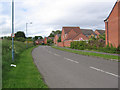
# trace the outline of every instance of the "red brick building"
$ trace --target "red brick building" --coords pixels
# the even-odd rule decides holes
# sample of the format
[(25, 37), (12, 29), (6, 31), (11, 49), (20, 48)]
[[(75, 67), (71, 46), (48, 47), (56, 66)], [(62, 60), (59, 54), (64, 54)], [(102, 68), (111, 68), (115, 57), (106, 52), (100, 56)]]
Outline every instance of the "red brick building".
[(61, 36), (61, 34), (56, 34), (54, 38), (54, 44), (57, 44), (58, 42), (58, 40)]
[(43, 44), (44, 42), (44, 40), (43, 39), (39, 39), (35, 41), (36, 45)]
[(45, 37), (44, 40), (44, 44), (47, 44), (47, 42), (49, 39), (54, 40), (54, 37)]
[(97, 33), (97, 38), (99, 38), (99, 35), (103, 35), (105, 32), (105, 30), (97, 30), (96, 28), (95, 33), (96, 35)]
[(44, 44), (47, 44), (47, 37), (45, 37), (44, 40)]
[(81, 31), (79, 27), (63, 27), (62, 30), (61, 38), (61, 42), (57, 44), (59, 46), (64, 47), (62, 46), (69, 47), (70, 47), (70, 43), (73, 41), (79, 41), (84, 40), (88, 40), (89, 38), (82, 33), (82, 29)]
[(115, 4), (111, 12), (105, 21), (105, 26), (106, 32), (105, 30), (106, 36), (106, 45), (111, 44), (115, 47), (116, 47), (120, 46), (120, 0), (118, 0)]

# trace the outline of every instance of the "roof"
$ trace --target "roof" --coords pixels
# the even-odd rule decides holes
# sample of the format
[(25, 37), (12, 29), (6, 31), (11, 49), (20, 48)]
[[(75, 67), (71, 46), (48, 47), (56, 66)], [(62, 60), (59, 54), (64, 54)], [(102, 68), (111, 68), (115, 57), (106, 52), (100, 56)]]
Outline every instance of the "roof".
[(97, 31), (101, 34), (104, 34), (105, 32), (105, 30), (95, 30)]
[(71, 31), (72, 30), (73, 30), (77, 33), (80, 33), (81, 31), (79, 27), (63, 27), (63, 28), (65, 32), (65, 34)]
[(60, 34), (56, 34), (55, 37), (57, 35), (59, 37), (62, 35)]
[(96, 34), (95, 34), (93, 30), (91, 29), (81, 29), (82, 33), (85, 35), (92, 35), (90, 34), (98, 35)]
[(47, 37), (47, 39), (52, 39), (53, 41), (54, 37)]
[(104, 22), (107, 21), (115, 7), (118, 2), (120, 2), (120, 0), (117, 0), (111, 11), (109, 15), (104, 21)]
[(38, 42), (43, 41), (44, 41), (44, 39), (38, 39), (35, 41), (40, 41)]

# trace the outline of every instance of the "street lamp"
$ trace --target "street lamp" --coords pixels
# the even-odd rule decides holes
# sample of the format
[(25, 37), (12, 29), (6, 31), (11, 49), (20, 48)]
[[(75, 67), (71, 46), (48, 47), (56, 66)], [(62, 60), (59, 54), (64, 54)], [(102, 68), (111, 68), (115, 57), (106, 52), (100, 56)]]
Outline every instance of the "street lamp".
[(26, 49), (27, 47), (27, 30), (28, 24), (32, 24), (32, 22), (28, 23), (26, 23)]
[(11, 34), (12, 38), (12, 61), (14, 61), (14, 0), (12, 0), (12, 36)]

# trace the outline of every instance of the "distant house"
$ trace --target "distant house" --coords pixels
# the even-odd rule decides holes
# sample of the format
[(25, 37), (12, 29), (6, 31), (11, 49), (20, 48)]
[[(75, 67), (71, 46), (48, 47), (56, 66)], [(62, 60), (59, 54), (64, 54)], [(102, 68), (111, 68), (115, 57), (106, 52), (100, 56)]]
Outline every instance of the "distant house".
[(107, 18), (108, 19), (104, 20), (105, 24), (105, 28), (106, 40), (106, 45), (110, 44), (108, 45), (112, 44), (115, 48), (116, 47), (120, 46), (120, 0), (117, 0), (117, 1), (114, 6), (111, 12)]
[(47, 44), (47, 37), (45, 37), (44, 40), (44, 44)]
[(54, 37), (45, 37), (44, 40), (44, 44), (47, 44), (47, 41), (50, 40), (54, 40)]
[(56, 34), (54, 38), (54, 44), (57, 44), (58, 43), (58, 39), (61, 38), (61, 34)]
[(65, 47), (63, 46), (68, 47), (70, 47), (70, 43), (73, 41), (82, 41), (90, 39), (82, 33), (82, 29), (81, 31), (79, 27), (63, 27), (62, 30), (61, 38), (61, 42), (57, 44), (59, 45), (57, 46)]
[(96, 33), (98, 38), (100, 36), (98, 35), (103, 35), (105, 32), (105, 30), (97, 30), (96, 28), (95, 33), (95, 35)]
[(44, 40), (43, 39), (39, 39), (35, 41), (36, 45), (43, 44), (44, 42)]
[(98, 38), (97, 37), (97, 35), (93, 30), (89, 29), (81, 29), (81, 30), (83, 34), (84, 35), (90, 39), (92, 37)]

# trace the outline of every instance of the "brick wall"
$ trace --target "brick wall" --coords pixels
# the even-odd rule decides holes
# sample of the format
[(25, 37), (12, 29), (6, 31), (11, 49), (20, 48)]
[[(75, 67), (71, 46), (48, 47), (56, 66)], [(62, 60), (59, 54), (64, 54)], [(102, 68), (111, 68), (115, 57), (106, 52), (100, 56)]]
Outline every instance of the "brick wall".
[[(120, 37), (118, 34), (118, 26), (119, 28), (118, 23), (118, 7), (119, 7), (118, 3), (117, 3), (114, 8), (108, 19), (108, 25), (107, 27), (107, 22), (105, 23), (106, 27), (105, 26), (106, 30), (106, 44), (107, 46), (108, 42), (114, 46), (114, 47), (118, 47), (118, 43), (119, 45), (118, 40), (118, 35)], [(108, 32), (107, 30), (108, 28)]]
[(69, 41), (64, 41), (64, 46), (66, 47), (70, 47), (70, 45), (72, 41), (73, 40)]
[(61, 42), (57, 43), (57, 46), (62, 47), (64, 47), (64, 42)]

